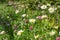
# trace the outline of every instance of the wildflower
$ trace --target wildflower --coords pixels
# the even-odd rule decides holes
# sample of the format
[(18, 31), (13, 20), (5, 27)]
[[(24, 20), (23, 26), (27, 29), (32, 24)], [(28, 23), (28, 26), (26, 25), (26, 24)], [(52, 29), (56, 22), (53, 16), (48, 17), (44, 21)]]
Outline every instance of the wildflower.
[(56, 40), (60, 40), (60, 37), (57, 37)]
[(41, 9), (46, 9), (47, 7), (47, 5), (43, 5), (42, 4)]
[(55, 7), (55, 10), (57, 10), (57, 7)]
[(33, 26), (30, 26), (29, 29), (32, 30), (33, 28)]
[(38, 8), (40, 8), (40, 4), (38, 4)]
[(26, 7), (24, 6), (26, 5), (21, 5), (22, 8)]
[(42, 19), (45, 18), (47, 18), (47, 15), (42, 15)]
[(35, 18), (42, 19), (42, 17), (40, 16), (38, 16)]
[(29, 19), (30, 24), (31, 23), (35, 23), (36, 20), (34, 19)]
[(6, 17), (9, 18), (9, 16)]
[(3, 32), (0, 32), (0, 34), (5, 34), (5, 31), (1, 31)]
[(17, 35), (21, 35), (24, 31), (23, 30), (19, 30), (17, 33)]
[(58, 29), (58, 26), (54, 26), (53, 28)]
[(10, 1), (9, 0), (8, 5), (13, 5), (13, 3), (14, 2)]
[(55, 8), (53, 7), (51, 7), (48, 9), (49, 13), (53, 13), (55, 10)]
[(60, 31), (59, 34), (60, 36)]
[(22, 17), (25, 17), (26, 15), (27, 14), (23, 14)]
[(35, 35), (34, 37), (36, 40), (39, 36), (40, 35)]
[(3, 40), (9, 40), (7, 38), (3, 38)]
[(25, 7), (28, 8), (28, 6)]
[(16, 10), (15, 12), (16, 14), (19, 13), (19, 10)]
[(50, 32), (50, 36), (51, 36), (55, 35), (56, 31), (51, 30), (53, 31)]

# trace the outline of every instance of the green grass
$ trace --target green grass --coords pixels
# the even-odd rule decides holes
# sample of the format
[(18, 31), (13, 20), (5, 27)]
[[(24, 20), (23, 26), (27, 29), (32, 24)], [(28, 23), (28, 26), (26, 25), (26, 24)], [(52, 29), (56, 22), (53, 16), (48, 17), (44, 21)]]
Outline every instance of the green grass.
[[(36, 0), (35, 2), (34, 0), (33, 1), (31, 0), (31, 1), (28, 1), (28, 0), (25, 1), (24, 0), (22, 0), (18, 2), (18, 1), (14, 1), (14, 3), (16, 5), (8, 6), (8, 4), (7, 3), (4, 3), (3, 4), (2, 3), (0, 4), (0, 30), (1, 30), (0, 32), (4, 30), (6, 33), (5, 34), (0, 34), (0, 40), (2, 40), (3, 39), (4, 40), (4, 39), (7, 39), (7, 40), (39, 40), (42, 39), (42, 40), (55, 40), (58, 35), (58, 31), (60, 31), (60, 30), (58, 30), (60, 26), (60, 8), (58, 7), (59, 5), (58, 6), (59, 2), (54, 3), (54, 1), (41, 1), (40, 4), (39, 1)], [(43, 10), (43, 9), (40, 8), (38, 7), (38, 3), (41, 7), (43, 4), (48, 4), (48, 3), (50, 4), (53, 3), (53, 5), (52, 6), (57, 7), (57, 10), (55, 12), (51, 13), (48, 12), (48, 10), (50, 8), (50, 6), (47, 7), (48, 8)], [(47, 15), (48, 17), (43, 19), (38, 19), (36, 18), (37, 16)], [(17, 35), (17, 33), (19, 30), (23, 30), (24, 32), (21, 35)], [(36, 21), (35, 23), (31, 23), (29, 22), (29, 19), (35, 19)], [(56, 32), (54, 35), (50, 36), (50, 33), (52, 30)], [(36, 35), (40, 35), (36, 39), (34, 38), (34, 35), (36, 36)], [(23, 14), (29, 15), (28, 16), (22, 17)], [(15, 13), (16, 12), (16, 10), (19, 10), (19, 12), (17, 14)], [(34, 26), (32, 27), (32, 30), (30, 29), (30, 26)], [(14, 30), (18, 30), (15, 33)], [(17, 8), (14, 8), (15, 6), (17, 6)], [(56, 29), (55, 26), (57, 27), (58, 26), (58, 28)], [(21, 7), (23, 5), (24, 7)], [(26, 20), (27, 20), (27, 23), (26, 23)], [(28, 8), (25, 8), (28, 7)], [(53, 34), (51, 33), (51, 34)], [(14, 35), (12, 36), (12, 35)], [(4, 39), (3, 38), (4, 38)]]

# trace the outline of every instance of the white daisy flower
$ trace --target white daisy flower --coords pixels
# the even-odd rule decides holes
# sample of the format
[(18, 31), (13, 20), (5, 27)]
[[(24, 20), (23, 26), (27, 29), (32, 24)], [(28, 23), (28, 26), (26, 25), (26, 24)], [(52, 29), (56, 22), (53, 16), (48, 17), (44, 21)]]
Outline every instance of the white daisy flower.
[(47, 7), (47, 5), (43, 5), (42, 4), (41, 9), (46, 9)]
[(55, 26), (52, 28), (58, 29), (59, 26)]
[(36, 40), (39, 36), (40, 35), (34, 35), (34, 37)]
[(55, 10), (57, 10), (57, 7), (55, 7)]
[(29, 19), (29, 22), (34, 23), (35, 23), (36, 20), (34, 19)]
[(51, 13), (55, 12), (55, 8), (54, 7), (50, 7), (48, 10), (50, 14)]
[(51, 30), (53, 31), (50, 32), (50, 36), (52, 36), (56, 34), (56, 31)]
[(16, 14), (19, 13), (19, 10), (16, 10), (15, 12)]
[(27, 14), (23, 14), (22, 17), (25, 17), (26, 15)]
[(24, 31), (23, 30), (19, 30), (17, 33), (17, 35), (21, 35)]
[(42, 15), (42, 19), (45, 18), (47, 18), (47, 15)]
[(60, 31), (59, 34), (60, 36)]
[(60, 31), (59, 34), (60, 36)]
[(0, 34), (5, 34), (5, 31), (1, 31)]
[(26, 7), (24, 6), (26, 5), (21, 5), (22, 8)]

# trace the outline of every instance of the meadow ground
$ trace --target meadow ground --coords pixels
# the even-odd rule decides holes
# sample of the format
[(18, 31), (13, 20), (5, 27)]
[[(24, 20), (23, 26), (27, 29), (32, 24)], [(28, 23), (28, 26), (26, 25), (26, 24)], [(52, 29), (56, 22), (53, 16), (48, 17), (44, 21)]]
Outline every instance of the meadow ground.
[(22, 0), (18, 1), (12, 1), (14, 2), (10, 1), (7, 3), (6, 2), (0, 3), (0, 40), (58, 40), (59, 39), (60, 40), (60, 36), (59, 38), (60, 34), (60, 1), (59, 0), (51, 1), (46, 1), (42, 0), (44, 1), (34, 0), (29, 0), (23, 1), (25, 0)]

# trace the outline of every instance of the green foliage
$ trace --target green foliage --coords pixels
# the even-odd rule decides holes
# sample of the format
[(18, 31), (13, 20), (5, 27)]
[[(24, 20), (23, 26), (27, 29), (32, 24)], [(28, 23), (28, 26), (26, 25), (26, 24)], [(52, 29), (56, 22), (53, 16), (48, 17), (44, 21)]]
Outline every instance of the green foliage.
[[(60, 30), (59, 31), (60, 23), (60, 0), (14, 0), (13, 3), (13, 5), (7, 5), (6, 3), (4, 4), (0, 4), (0, 31), (1, 29), (0, 34), (1, 32), (2, 31), (3, 31), (4, 29), (5, 33), (3, 36), (1, 33), (0, 35), (1, 35), (0, 38), (0, 40), (2, 40), (3, 38), (3, 40), (7, 38), (7, 40), (42, 40), (40, 39), (45, 40), (55, 40), (58, 35), (58, 33)], [(53, 7), (58, 9), (56, 10), (52, 13), (49, 13), (48, 9), (51, 8), (49, 7)], [(42, 18), (38, 17), (40, 18), (35, 18), (38, 16), (42, 16), (43, 15), (47, 15), (47, 18), (40, 19)], [(25, 31), (20, 34), (22, 35), (17, 35), (17, 34), (19, 30), (21, 30)], [(46, 6), (48, 7), (46, 9), (41, 9), (42, 4), (43, 5), (46, 5)], [(35, 21), (35, 23), (30, 23), (29, 21), (30, 19), (35, 19)], [(55, 31), (56, 33), (55, 34), (57, 35), (52, 35), (52, 36), (50, 35), (54, 33), (52, 33), (50, 34), (51, 31)], [(26, 14), (26, 16), (21, 16), (24, 14)], [(48, 4), (51, 4), (49, 5), (51, 6), (47, 6), (47, 3)], [(2, 0), (0, 1), (4, 2), (6, 1)], [(38, 36), (36, 39), (35, 36), (38, 35)], [(57, 27), (58, 26), (58, 28), (54, 28)], [(34, 20), (31, 20), (33, 21), (34, 21)]]

